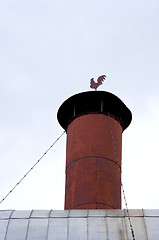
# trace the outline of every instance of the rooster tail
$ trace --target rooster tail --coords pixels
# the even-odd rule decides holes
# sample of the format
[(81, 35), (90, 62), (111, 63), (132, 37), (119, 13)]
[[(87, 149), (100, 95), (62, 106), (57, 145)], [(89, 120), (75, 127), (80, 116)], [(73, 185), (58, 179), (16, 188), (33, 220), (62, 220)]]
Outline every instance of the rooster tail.
[(103, 75), (99, 77), (98, 77), (97, 81), (99, 84), (100, 86), (104, 80), (105, 80), (106, 76), (107, 75)]

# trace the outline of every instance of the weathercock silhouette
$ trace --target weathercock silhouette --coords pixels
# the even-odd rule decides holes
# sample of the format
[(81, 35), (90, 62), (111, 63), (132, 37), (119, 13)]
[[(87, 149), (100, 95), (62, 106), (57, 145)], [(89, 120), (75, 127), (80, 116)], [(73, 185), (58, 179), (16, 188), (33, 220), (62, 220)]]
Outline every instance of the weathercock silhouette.
[(93, 77), (90, 81), (90, 88), (94, 88), (96, 91), (97, 89), (102, 83), (105, 79), (106, 77), (106, 75), (103, 75), (99, 77), (98, 76), (97, 83), (93, 80), (95, 79)]

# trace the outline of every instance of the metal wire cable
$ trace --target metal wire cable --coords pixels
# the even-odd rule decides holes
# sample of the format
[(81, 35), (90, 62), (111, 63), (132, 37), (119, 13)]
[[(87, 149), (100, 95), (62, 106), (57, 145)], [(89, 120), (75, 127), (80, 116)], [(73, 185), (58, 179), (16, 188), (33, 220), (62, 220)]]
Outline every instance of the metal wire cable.
[(114, 152), (115, 154), (115, 158), (118, 165), (118, 173), (120, 177), (121, 186), (124, 199), (126, 210), (128, 217), (130, 227), (131, 231), (132, 239), (135, 240), (135, 236), (133, 227), (130, 216), (127, 202), (126, 197), (125, 191), (124, 188), (121, 177), (121, 168), (119, 167), (119, 163), (117, 155), (116, 147), (113, 133), (111, 122), (109, 112), (108, 114), (108, 120), (111, 133), (112, 140)]
[(35, 163), (26, 173), (17, 183), (5, 196), (0, 202), (0, 205), (13, 191), (23, 180), (33, 169), (42, 159), (48, 152), (56, 143), (64, 134), (66, 132), (64, 131), (53, 143), (44, 153)]

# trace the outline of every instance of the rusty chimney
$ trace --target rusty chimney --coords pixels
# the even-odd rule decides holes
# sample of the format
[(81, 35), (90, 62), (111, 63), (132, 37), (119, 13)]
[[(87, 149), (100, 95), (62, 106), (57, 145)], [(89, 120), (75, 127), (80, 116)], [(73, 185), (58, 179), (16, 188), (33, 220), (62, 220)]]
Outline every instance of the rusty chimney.
[(121, 209), (121, 159), (122, 137), (122, 133), (130, 124), (132, 117), (130, 110), (126, 106), (118, 97), (108, 92), (102, 91), (89, 91), (74, 95), (65, 101), (59, 108), (57, 117), (60, 124), (67, 132), (66, 163), (66, 174), (65, 197), (65, 209)]

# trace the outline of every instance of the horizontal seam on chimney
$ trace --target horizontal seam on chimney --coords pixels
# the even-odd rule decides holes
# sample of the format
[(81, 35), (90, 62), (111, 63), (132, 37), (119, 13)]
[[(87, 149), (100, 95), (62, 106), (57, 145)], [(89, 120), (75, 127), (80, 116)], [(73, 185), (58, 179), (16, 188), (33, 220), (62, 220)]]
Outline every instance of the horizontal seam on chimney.
[(122, 169), (121, 168), (121, 166), (115, 161), (111, 159), (105, 157), (99, 156), (88, 156), (84, 157), (76, 159), (66, 166), (66, 172), (68, 168), (76, 162), (82, 160), (83, 160), (87, 158), (100, 158), (105, 159), (112, 162), (118, 166), (118, 168)]
[(85, 202), (87, 203), (83, 203), (73, 206), (73, 209), (79, 206), (89, 204), (96, 204), (105, 205), (111, 207), (112, 209), (116, 209), (116, 208), (108, 204), (99, 202)]

